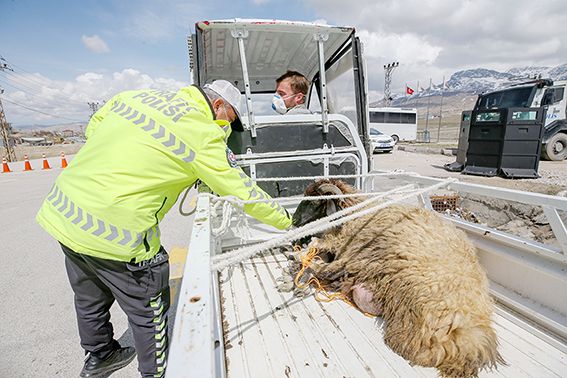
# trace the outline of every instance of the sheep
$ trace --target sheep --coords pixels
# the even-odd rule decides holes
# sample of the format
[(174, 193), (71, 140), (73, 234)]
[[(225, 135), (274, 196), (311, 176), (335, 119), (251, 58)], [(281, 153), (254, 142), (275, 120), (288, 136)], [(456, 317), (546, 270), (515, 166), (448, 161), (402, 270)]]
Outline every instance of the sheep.
[[(497, 363), (506, 364), (497, 349), (498, 345), (496, 333), (492, 325), (493, 302), (489, 294), (487, 278), (477, 259), (474, 247), (463, 232), (434, 212), (423, 208), (406, 205), (393, 205), (366, 216), (345, 223), (314, 240), (310, 245), (317, 248), (323, 261), (315, 262), (311, 267), (315, 276), (326, 284), (337, 287), (363, 311), (382, 316), (385, 321), (384, 340), (391, 349), (413, 364), (437, 368), (442, 377), (476, 377), (481, 369), (497, 369)], [(293, 216), (293, 226), (300, 226), (362, 201), (362, 196), (336, 200), (302, 201)], [(358, 191), (340, 180), (321, 180), (307, 186), (305, 196), (353, 193)]]

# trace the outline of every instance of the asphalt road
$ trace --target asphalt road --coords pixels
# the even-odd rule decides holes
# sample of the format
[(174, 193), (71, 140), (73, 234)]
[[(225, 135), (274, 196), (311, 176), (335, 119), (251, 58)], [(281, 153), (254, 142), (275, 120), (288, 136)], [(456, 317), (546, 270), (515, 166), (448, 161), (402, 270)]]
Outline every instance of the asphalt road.
[[(47, 234), (35, 221), (35, 216), (42, 202), (61, 170), (57, 168), (47, 171), (39, 170), (42, 161), (37, 160), (31, 162), (35, 170), (31, 172), (22, 172), (23, 162), (11, 164), (12, 173), (0, 174), (0, 242), (1, 248), (0, 285), (4, 310), (0, 324), (0, 377), (77, 377), (83, 365), (84, 354), (80, 346), (73, 303), (73, 294), (67, 279), (63, 256), (58, 243)], [(192, 219), (181, 216), (174, 207), (162, 222), (162, 244), (169, 250), (178, 247), (188, 247)], [(112, 309), (112, 320), (116, 337), (126, 345), (133, 345), (125, 314), (115, 305)], [(111, 376), (119, 378), (139, 377), (136, 360), (126, 368)], [(59, 166), (59, 159), (50, 159), (51, 167)]]

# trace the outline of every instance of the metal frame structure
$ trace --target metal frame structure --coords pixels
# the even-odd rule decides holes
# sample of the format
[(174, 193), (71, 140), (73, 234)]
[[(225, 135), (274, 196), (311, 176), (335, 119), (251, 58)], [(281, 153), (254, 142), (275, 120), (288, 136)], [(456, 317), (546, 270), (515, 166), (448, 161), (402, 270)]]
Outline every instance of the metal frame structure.
[(248, 127), (250, 130), (252, 138), (256, 138), (257, 134), (256, 135), (253, 107), (251, 95), (250, 85), (250, 81), (249, 77), (244, 44), (244, 39), (248, 37), (248, 30), (241, 28), (231, 30), (232, 37), (237, 39), (242, 70), (243, 79), (245, 87), (245, 91)]
[(390, 63), (387, 63), (389, 64), (383, 66), (384, 68), (385, 77), (384, 86), (384, 102), (386, 107), (390, 107), (391, 103), (391, 92), (390, 88), (392, 79), (392, 74), (394, 69), (399, 66), (399, 62), (394, 62)]
[[(325, 71), (327, 67), (325, 59), (325, 44), (329, 39), (329, 32), (333, 31), (343, 33), (352, 29), (298, 22), (253, 20), (220, 20), (218, 21), (206, 21), (196, 24), (198, 35), (200, 27), (222, 27), (230, 30), (230, 35), (235, 39), (237, 43), (246, 100), (246, 119), (243, 125), (250, 130), (252, 138), (256, 138), (256, 126), (251, 95), (252, 91), (248, 63), (246, 57), (245, 40), (249, 38), (249, 32), (258, 30), (258, 28), (273, 29), (280, 29), (291, 28), (286, 32), (297, 32), (302, 33), (317, 31), (312, 35), (317, 45), (319, 73), (317, 73), (321, 106), (321, 117), (324, 135), (328, 133), (328, 111)], [(190, 37), (189, 50), (190, 59), (195, 62), (189, 65), (193, 70), (194, 82), (201, 85), (205, 83), (203, 54), (198, 51), (204, 51), (205, 47), (198, 37)], [(195, 58), (195, 49), (197, 53)]]
[(327, 87), (325, 69), (324, 42), (328, 40), (328, 33), (318, 33), (314, 35), (314, 38), (317, 42), (319, 62), (319, 82), (320, 88), (319, 88), (321, 108), (321, 114), (323, 129), (323, 133), (326, 134), (329, 132), (328, 117), (327, 91)]
[[(366, 156), (366, 151), (357, 129), (346, 116), (339, 114), (330, 114), (327, 118), (327, 130), (329, 122), (338, 121), (345, 125), (348, 129), (354, 141), (354, 147), (336, 147), (323, 144), (319, 149), (308, 151), (300, 151), (303, 158), (307, 155), (314, 155), (313, 158), (319, 155), (323, 158), (328, 159), (328, 154), (333, 158), (346, 157), (352, 155), (352, 152), (357, 152), (362, 157)], [(282, 124), (289, 123), (289, 124), (300, 123), (305, 124), (312, 123), (317, 126), (321, 120), (319, 115), (295, 115), (259, 116), (256, 120), (256, 127), (268, 127), (275, 123)], [(260, 153), (249, 153), (237, 155), (237, 159), (248, 164), (250, 160), (255, 159), (255, 164), (271, 162), (275, 158), (282, 157), (281, 161), (297, 160), (302, 158), (296, 156), (294, 152), (285, 152), (264, 154)], [(357, 163), (357, 174), (362, 174), (369, 171), (368, 159), (360, 159), (355, 155), (353, 155)], [(328, 169), (324, 174), (328, 175)], [(356, 185), (360, 188), (359, 184)]]
[[(196, 376), (209, 377), (216, 376), (221, 367), (215, 364), (214, 348), (215, 342), (214, 338), (215, 332), (214, 306), (212, 279), (210, 268), (210, 260), (214, 245), (211, 236), (209, 201), (207, 197), (199, 197), (191, 237), (191, 249), (186, 261), (175, 320), (173, 336), (171, 342), (172, 346), (168, 358), (167, 375), (175, 377)], [(191, 372), (196, 370), (200, 371), (197, 376)]]

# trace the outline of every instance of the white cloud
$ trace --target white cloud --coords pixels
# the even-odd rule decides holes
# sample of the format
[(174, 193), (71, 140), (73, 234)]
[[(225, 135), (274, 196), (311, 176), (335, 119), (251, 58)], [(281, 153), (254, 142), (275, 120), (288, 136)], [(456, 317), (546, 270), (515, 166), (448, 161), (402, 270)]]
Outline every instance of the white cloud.
[(256, 5), (262, 5), (267, 3), (271, 0), (252, 0), (252, 2)]
[(406, 62), (414, 62), (420, 64), (430, 64), (434, 62), (443, 48), (430, 44), (424, 37), (408, 33), (400, 34), (380, 32), (373, 32), (366, 30), (361, 30), (358, 34), (364, 44), (364, 50), (366, 58), (375, 58), (382, 59), (386, 61), (392, 60)]
[[(4, 104), (7, 120), (16, 125), (42, 123), (64, 123), (72, 120), (87, 121), (90, 111), (87, 102), (102, 102), (108, 100), (121, 91), (147, 88), (176, 90), (189, 84), (168, 78), (158, 77), (152, 77), (135, 69), (128, 68), (111, 74), (103, 74), (91, 72), (81, 74), (71, 81), (55, 81), (38, 74), (32, 75), (11, 75), (9, 83), (12, 87), (7, 87), (4, 95), (7, 100)], [(63, 118), (51, 117), (45, 114), (36, 113), (16, 105), (12, 102), (46, 113), (58, 116)]]
[(98, 54), (111, 52), (105, 41), (96, 34), (91, 36), (87, 36), (83, 35), (81, 39), (84, 46), (89, 50)]
[(564, 0), (545, 0), (538, 2), (530, 0), (425, 0), (357, 0), (356, 4), (342, 0), (307, 0), (318, 17), (325, 18), (330, 24), (355, 26), (364, 44), (369, 69), (370, 89), (383, 90), (383, 64), (393, 61), (400, 61), (400, 67), (396, 69), (393, 79), (393, 89), (403, 89), (406, 81), (428, 83), (430, 77), (439, 83), (444, 75), (449, 75), (459, 69), (482, 67), (502, 70), (517, 66), (538, 65), (557, 65), (567, 62), (567, 42), (561, 36), (567, 35), (567, 14)]

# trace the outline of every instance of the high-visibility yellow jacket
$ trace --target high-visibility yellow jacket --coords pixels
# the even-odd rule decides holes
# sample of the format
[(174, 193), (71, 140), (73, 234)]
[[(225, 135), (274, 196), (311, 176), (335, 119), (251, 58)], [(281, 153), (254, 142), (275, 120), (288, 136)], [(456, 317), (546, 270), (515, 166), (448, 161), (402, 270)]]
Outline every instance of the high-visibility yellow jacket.
[[(226, 134), (222, 127), (227, 125), (227, 121), (216, 121), (209, 101), (197, 86), (189, 86), (176, 92), (153, 90), (128, 91), (118, 94), (103, 106), (92, 118), (86, 130), (87, 142), (64, 171), (60, 174), (37, 215), (37, 222), (58, 241), (79, 253), (112, 260), (139, 262), (153, 257), (160, 248), (159, 222), (173, 205), (182, 191), (199, 179), (220, 195), (233, 195), (244, 200), (271, 198), (265, 192), (255, 185), (236, 163), (233, 155), (225, 143)], [(288, 213), (279, 205), (271, 202), (245, 205), (244, 211), (261, 221), (281, 229), (289, 227), (291, 223)]]

